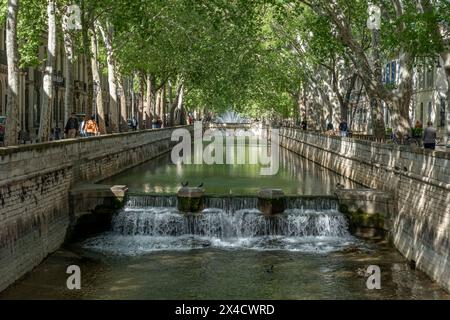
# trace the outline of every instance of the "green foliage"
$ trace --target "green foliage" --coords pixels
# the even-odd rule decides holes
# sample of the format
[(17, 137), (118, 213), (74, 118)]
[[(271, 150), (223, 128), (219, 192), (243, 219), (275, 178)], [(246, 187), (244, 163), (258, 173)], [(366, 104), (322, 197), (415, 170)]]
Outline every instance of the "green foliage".
[(39, 47), (43, 45), (43, 41), (46, 30), (46, 3), (41, 0), (21, 0), (19, 5), (18, 24), (18, 41), (20, 60), (20, 67), (23, 68), (29, 66), (39, 66), (42, 62), (39, 58)]
[(7, 0), (0, 0), (0, 23), (5, 23), (7, 10)]
[[(314, 0), (314, 6), (308, 6), (304, 1), (270, 0), (211, 0), (207, 1), (183, 0), (75, 0), (83, 8), (86, 27), (95, 32), (94, 21), (111, 30), (116, 64), (121, 74), (130, 76), (137, 73), (154, 76), (157, 86), (170, 79), (173, 84), (184, 82), (187, 94), (185, 102), (187, 109), (205, 109), (218, 112), (231, 108), (253, 117), (270, 116), (294, 117), (299, 91), (321, 70), (335, 70), (338, 64), (352, 70), (356, 61), (354, 49), (345, 44), (337, 29), (336, 17), (343, 16), (351, 27), (350, 36), (366, 52), (370, 51), (370, 32), (366, 26), (368, 2), (363, 0), (336, 0), (339, 9), (333, 9), (328, 0)], [(381, 7), (382, 13), (380, 52), (383, 59), (387, 59), (404, 49), (416, 60), (435, 56), (445, 48), (442, 38), (436, 30), (436, 25), (450, 25), (450, 5), (448, 1), (435, 1), (430, 10), (417, 11), (417, 1), (402, 0), (404, 13), (398, 18), (392, 1), (378, 0), (373, 2)], [(20, 0), (18, 34), (21, 67), (40, 65), (38, 50), (46, 31), (46, 0)], [(71, 33), (76, 53), (90, 52), (82, 43), (81, 32), (75, 31)], [(102, 72), (106, 73), (106, 51), (101, 37), (98, 33), (99, 43), (99, 59)], [(64, 8), (72, 0), (58, 0), (58, 29)], [(4, 20), (7, 0), (0, 0), (0, 15)], [(139, 81), (134, 81), (137, 90)]]

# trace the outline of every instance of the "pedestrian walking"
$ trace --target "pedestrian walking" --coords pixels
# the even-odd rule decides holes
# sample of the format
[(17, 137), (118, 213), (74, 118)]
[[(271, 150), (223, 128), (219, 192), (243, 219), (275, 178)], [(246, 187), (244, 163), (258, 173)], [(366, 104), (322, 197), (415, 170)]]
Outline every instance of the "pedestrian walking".
[(79, 123), (77, 118), (76, 117), (75, 113), (72, 113), (66, 124), (65, 129), (65, 133), (68, 138), (71, 139), (75, 138), (77, 134), (77, 130), (79, 129)]
[(307, 130), (307, 123), (304, 119), (301, 123), (301, 126), (302, 130)]
[(327, 126), (327, 131), (333, 131), (334, 130), (334, 126), (333, 126), (332, 122), (329, 122)]
[(135, 118), (137, 117), (133, 117), (132, 120), (132, 124), (131, 122), (132, 126), (132, 130), (134, 131), (137, 131), (138, 123), (137, 119)]
[(415, 126), (416, 129), (422, 129), (423, 128), (422, 123), (418, 120), (417, 119)]
[(343, 119), (339, 125), (340, 136), (342, 137), (346, 137), (348, 132), (348, 125), (346, 120), (344, 118), (344, 121)]
[(428, 149), (435, 150), (436, 144), (437, 132), (436, 128), (433, 127), (433, 124), (430, 120), (427, 124), (427, 128), (425, 128), (423, 136), (423, 139), (424, 149)]
[(80, 121), (79, 130), (80, 137), (86, 137), (86, 132), (85, 127), (86, 123), (85, 116), (82, 116)]
[(55, 129), (53, 128), (51, 128), (49, 138), (48, 137), (49, 141), (54, 141), (55, 139)]
[(97, 123), (96, 123), (94, 115), (93, 117), (92, 115), (91, 119), (86, 122), (85, 127), (86, 134), (89, 138), (90, 137), (98, 135), (99, 132)]

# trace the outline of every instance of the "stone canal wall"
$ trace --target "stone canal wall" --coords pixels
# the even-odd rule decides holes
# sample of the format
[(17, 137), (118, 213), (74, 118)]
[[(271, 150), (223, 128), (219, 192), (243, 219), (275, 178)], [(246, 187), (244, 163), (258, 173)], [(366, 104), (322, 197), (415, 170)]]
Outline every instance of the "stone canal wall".
[(450, 292), (450, 153), (426, 151), (421, 149), (411, 150), (403, 146), (394, 146), (346, 138), (333, 137), (292, 128), (281, 128), (280, 133), (282, 146), (335, 172), (365, 186), (386, 191), (394, 195), (397, 208), (392, 218), (391, 239), (398, 250), (409, 259), (415, 261), (417, 268), (421, 269)]
[(0, 149), (0, 292), (40, 263), (48, 254), (56, 250), (64, 241), (70, 220), (69, 207), (69, 192), (76, 184), (97, 182), (146, 161), (170, 150), (171, 145), (170, 140), (173, 128), (142, 131), (81, 139), (63, 140), (55, 142)]

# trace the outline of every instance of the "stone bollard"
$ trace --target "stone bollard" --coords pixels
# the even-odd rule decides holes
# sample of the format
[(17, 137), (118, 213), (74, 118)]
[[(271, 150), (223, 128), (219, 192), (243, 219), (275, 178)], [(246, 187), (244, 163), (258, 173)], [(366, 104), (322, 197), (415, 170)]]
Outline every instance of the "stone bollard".
[(267, 215), (282, 214), (285, 210), (285, 196), (284, 192), (280, 189), (272, 189), (266, 188), (268, 189), (261, 189), (258, 193), (258, 208), (263, 214)]
[(197, 213), (203, 211), (204, 207), (204, 196), (205, 192), (203, 188), (193, 187), (183, 187), (179, 189), (177, 194), (178, 204), (178, 210), (182, 212), (189, 213)]

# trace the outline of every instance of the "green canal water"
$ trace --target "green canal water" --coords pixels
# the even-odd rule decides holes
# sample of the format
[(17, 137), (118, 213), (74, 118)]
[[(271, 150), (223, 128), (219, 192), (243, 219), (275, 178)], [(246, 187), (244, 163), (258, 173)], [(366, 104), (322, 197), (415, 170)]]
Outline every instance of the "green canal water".
[[(206, 193), (219, 194), (250, 195), (256, 195), (261, 187), (280, 188), (288, 195), (317, 195), (332, 194), (338, 182), (348, 188), (354, 188), (356, 184), (332, 172), (285, 149), (280, 149), (278, 174), (271, 176), (260, 175), (261, 165), (257, 164), (229, 165), (225, 164), (205, 165), (177, 165), (172, 163), (168, 154), (133, 168), (101, 182), (107, 184), (119, 184), (126, 185), (131, 192), (164, 193), (175, 193), (180, 187), (182, 182), (188, 181), (190, 186), (196, 186), (203, 182)], [(247, 146), (246, 153), (252, 153), (259, 152), (257, 147)]]
[[(423, 273), (412, 269), (404, 258), (386, 242), (363, 241), (349, 234), (345, 218), (336, 209), (335, 205), (319, 200), (309, 205), (288, 210), (286, 214), (275, 219), (263, 217), (254, 209), (225, 211), (211, 208), (199, 216), (187, 217), (177, 212), (176, 208), (162, 208), (150, 205), (143, 206), (135, 199), (134, 203), (130, 202), (114, 216), (111, 230), (76, 243), (68, 244), (50, 256), (30, 273), (0, 294), (0, 299), (308, 299), (450, 299), (449, 295)], [(183, 166), (171, 164), (167, 154), (107, 180), (102, 183), (127, 185), (133, 193), (175, 193), (184, 180), (191, 185), (203, 184), (208, 193), (244, 195), (254, 195), (262, 187), (282, 188), (288, 195), (320, 195), (331, 194), (338, 183), (350, 188), (358, 185), (283, 149), (280, 158), (280, 170), (276, 176), (259, 176), (259, 165), (245, 165)], [(369, 265), (378, 265), (381, 271), (381, 290), (369, 290), (366, 286), (366, 271)], [(81, 290), (67, 290), (67, 268), (72, 264), (81, 268)]]

